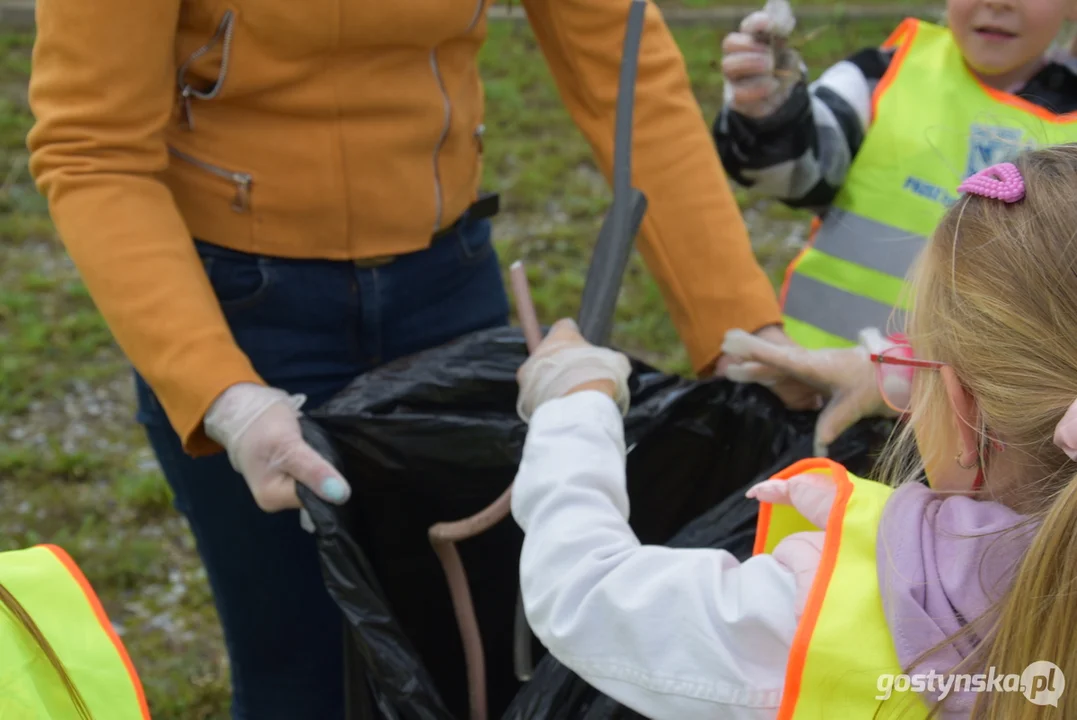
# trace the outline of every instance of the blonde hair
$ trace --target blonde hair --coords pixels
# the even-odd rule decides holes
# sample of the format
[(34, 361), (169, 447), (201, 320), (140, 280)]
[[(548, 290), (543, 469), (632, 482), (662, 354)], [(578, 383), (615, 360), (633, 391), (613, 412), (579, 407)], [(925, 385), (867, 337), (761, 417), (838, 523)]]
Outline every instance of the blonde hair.
[[(978, 402), (981, 457), (989, 489), (1005, 491), (992, 476), (993, 440), (1003, 443), (1010, 468), (1021, 470), (1004, 502), (1031, 518), (1020, 530), (1032, 532), (1031, 546), (1013, 571), (1013, 584), (985, 616), (974, 620), (962, 635), (980, 638), (976, 653), (957, 672), (1019, 673), (1032, 662), (1050, 660), (1066, 675), (1077, 676), (1077, 466), (1052, 442), (1055, 428), (1077, 393), (1077, 144), (1031, 150), (1014, 159), (1024, 178), (1027, 196), (1014, 204), (967, 195), (948, 211), (914, 267), (907, 332), (918, 356), (947, 363)], [(940, 373), (920, 371), (915, 374), (912, 417), (884, 458), (884, 476), (892, 482), (908, 481), (940, 463), (955, 463), (956, 433), (942, 422), (952, 416)], [(1029, 702), (1022, 693), (978, 692), (973, 717), (991, 720), (1018, 720), (1044, 717), (1044, 708)], [(1077, 717), (1077, 692), (1059, 697), (1058, 717)]]

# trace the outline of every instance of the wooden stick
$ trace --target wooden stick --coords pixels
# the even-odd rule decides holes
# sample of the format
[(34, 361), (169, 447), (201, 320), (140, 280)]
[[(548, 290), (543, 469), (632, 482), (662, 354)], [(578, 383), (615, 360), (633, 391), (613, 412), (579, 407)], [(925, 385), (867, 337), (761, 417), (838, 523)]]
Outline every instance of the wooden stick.
[(530, 292), (526, 272), (523, 265), (520, 261), (515, 261), (510, 268), (510, 278), (515, 300), (517, 316), (521, 325), (529, 353), (533, 353), (542, 339), (541, 328)]
[[(441, 564), (448, 584), (464, 649), (469, 689), (470, 720), (486, 720), (488, 715), (485, 676), (485, 662), (481, 636), (464, 566), (454, 544), (479, 535), (511, 515), (511, 484), (494, 502), (473, 516), (458, 521), (437, 523), (428, 529), (428, 537)], [(516, 303), (517, 315), (522, 327), (529, 353), (534, 351), (542, 339), (541, 329), (530, 293), (525, 270), (521, 262), (517, 261), (510, 268), (511, 284)]]

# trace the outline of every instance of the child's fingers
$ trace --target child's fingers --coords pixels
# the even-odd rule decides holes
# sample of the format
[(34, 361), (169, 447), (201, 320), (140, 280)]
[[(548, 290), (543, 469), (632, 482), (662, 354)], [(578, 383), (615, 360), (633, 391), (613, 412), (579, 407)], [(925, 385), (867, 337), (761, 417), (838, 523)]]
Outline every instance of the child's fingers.
[(582, 335), (576, 322), (570, 318), (564, 318), (553, 324), (548, 334), (542, 340), (526, 360), (518, 369), (516, 375), (518, 383), (522, 385), (528, 382), (528, 378), (536, 372), (539, 367), (548, 366), (550, 362), (556, 363), (564, 352), (580, 348), (588, 348), (592, 347)]
[(547, 357), (564, 348), (588, 344), (581, 334), (575, 321), (569, 318), (565, 318), (558, 321), (552, 325), (550, 331), (533, 351), (532, 357)]
[(556, 339), (574, 339), (578, 337), (582, 340), (577, 323), (572, 318), (563, 318), (554, 323), (551, 327), (548, 337)]
[(762, 363), (746, 361), (732, 363), (725, 368), (724, 376), (733, 382), (742, 383), (754, 383), (769, 387), (774, 385), (781, 380), (787, 377), (785, 372)]
[(836, 494), (836, 486), (832, 478), (827, 475), (805, 473), (788, 479), (790, 502), (803, 516), (819, 528), (825, 528)]
[(768, 479), (753, 486), (747, 491), (746, 496), (751, 499), (755, 499), (761, 502), (773, 504), (782, 504), (786, 505), (790, 504), (788, 483), (784, 480)]
[(773, 97), (779, 91), (780, 83), (776, 78), (769, 76), (759, 76), (754, 78), (737, 81), (736, 83), (731, 83), (732, 99), (735, 106), (745, 108), (764, 102)]
[(744, 360), (765, 364), (808, 383), (817, 384), (820, 380), (818, 371), (813, 362), (811, 351), (792, 345), (779, 345), (741, 330), (729, 330), (726, 335), (722, 347), (723, 352)]
[(767, 54), (773, 55), (771, 48), (767, 44), (759, 43), (753, 36), (738, 32), (734, 32), (729, 34), (723, 39), (722, 48), (723, 55), (729, 55), (738, 53)]
[(864, 417), (866, 408), (862, 398), (855, 393), (846, 392), (835, 395), (821, 412), (817, 420), (815, 432), (815, 439), (818, 447), (829, 447), (842, 433)]
[(739, 51), (725, 54), (721, 62), (722, 73), (727, 80), (735, 82), (756, 77), (768, 77), (773, 75), (774, 67), (774, 56), (768, 52), (761, 53), (757, 52)]
[(773, 19), (766, 11), (760, 10), (752, 13), (745, 17), (739, 28), (740, 32), (744, 34), (751, 35), (758, 33), (769, 33), (773, 28)]
[(767, 387), (779, 397), (787, 408), (794, 411), (821, 410), (825, 404), (824, 396), (818, 388), (793, 378), (783, 377)]

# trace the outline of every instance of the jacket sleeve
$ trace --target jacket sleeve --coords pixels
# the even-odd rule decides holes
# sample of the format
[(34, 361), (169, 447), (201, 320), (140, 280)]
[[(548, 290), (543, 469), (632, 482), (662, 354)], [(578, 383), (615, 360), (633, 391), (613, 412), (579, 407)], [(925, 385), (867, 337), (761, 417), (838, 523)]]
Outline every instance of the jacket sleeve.
[(678, 549), (640, 544), (628, 525), (629, 506), (625, 483), (625, 450), (621, 414), (609, 398), (597, 392), (582, 392), (542, 404), (533, 415), (512, 494), (513, 515), (525, 533), (520, 562), (521, 588), (525, 611), (533, 631), (553, 656), (592, 686), (648, 718), (657, 720), (774, 719), (780, 702), (789, 650), (796, 630), (796, 584), (793, 573), (770, 555), (758, 555), (741, 564), (727, 551), (708, 549)]
[(31, 171), (40, 191), (46, 195), (54, 226), (121, 349), (153, 388), (189, 453), (199, 454), (220, 449), (202, 432), (202, 415), (223, 389), (236, 382), (261, 382), (249, 361), (235, 344), (194, 247), (192, 239), (167, 187), (156, 177), (169, 163), (164, 131), (172, 116), (175, 65), (173, 52), (180, 0), (38, 0), (36, 7), (37, 35), (33, 53), (29, 100), (36, 121), (28, 137)]
[[(656, 7), (648, 1), (640, 51), (633, 136), (633, 184), (647, 196), (649, 207), (642, 227), (640, 251), (662, 291), (669, 313), (697, 371), (702, 371), (717, 359), (726, 329), (738, 328), (752, 332), (782, 320), (776, 294), (766, 274), (755, 260), (743, 219), (719, 160), (705, 120), (693, 94), (682, 55)], [(593, 149), (598, 165), (608, 181), (612, 176), (615, 112), (620, 63), (629, 5), (625, 0), (524, 0), (525, 9), (566, 108)]]
[(724, 106), (714, 123), (713, 134), (724, 168), (740, 185), (780, 200), (791, 207), (809, 209), (820, 215), (830, 206), (843, 184), (871, 123), (872, 97), (876, 87), (888, 68), (893, 52), (868, 48), (829, 68), (813, 84), (798, 83), (785, 103), (771, 115), (763, 118), (749, 118)]

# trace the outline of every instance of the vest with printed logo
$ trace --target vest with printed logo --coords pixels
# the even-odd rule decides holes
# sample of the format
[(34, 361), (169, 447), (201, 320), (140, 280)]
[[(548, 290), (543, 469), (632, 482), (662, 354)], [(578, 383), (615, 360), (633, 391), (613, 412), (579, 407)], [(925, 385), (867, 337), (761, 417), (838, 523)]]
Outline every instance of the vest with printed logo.
[(883, 46), (896, 49), (891, 64), (872, 95), (872, 124), (833, 204), (815, 230), (812, 241), (788, 269), (782, 293), (783, 318), (788, 336), (808, 348), (845, 347), (855, 344), (860, 330), (874, 326), (885, 333), (903, 330), (903, 315), (908, 306), (906, 277), (917, 255), (948, 207), (958, 199), (957, 188), (966, 177), (1031, 147), (1077, 142), (1077, 112), (1058, 116), (1017, 96), (987, 87), (969, 71), (949, 30), (915, 19), (905, 19)]

